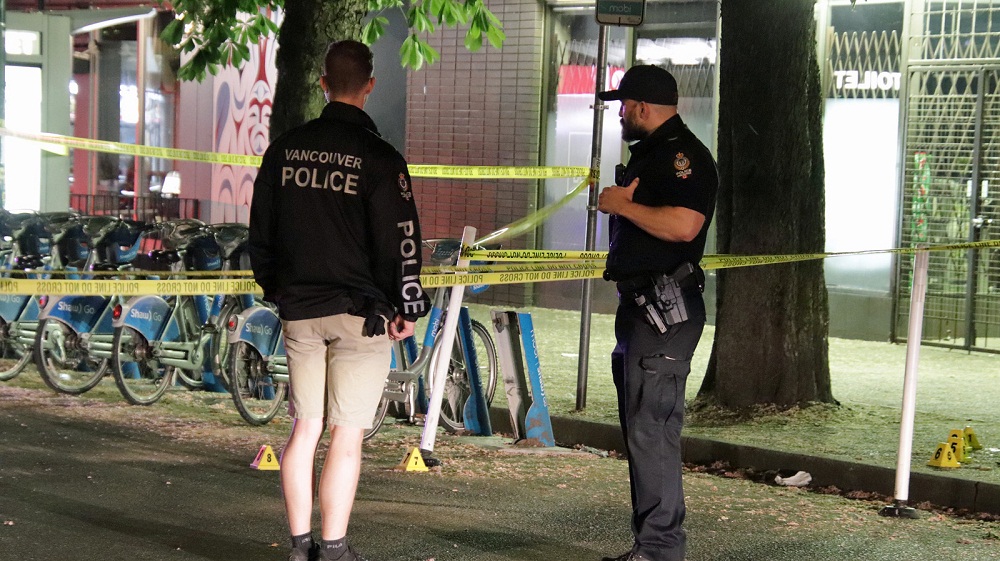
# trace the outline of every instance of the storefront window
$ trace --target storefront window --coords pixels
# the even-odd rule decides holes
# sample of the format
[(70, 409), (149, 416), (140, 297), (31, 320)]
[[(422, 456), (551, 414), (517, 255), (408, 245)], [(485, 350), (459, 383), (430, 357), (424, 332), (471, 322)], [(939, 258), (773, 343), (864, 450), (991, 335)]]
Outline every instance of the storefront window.
[[(173, 49), (159, 41), (158, 36), (163, 23), (158, 17), (142, 24), (135, 22), (102, 30), (98, 43), (100, 50), (96, 79), (98, 83), (98, 138), (131, 144), (172, 148), (174, 135), (174, 111), (177, 82), (172, 70), (176, 65), (177, 54)], [(135, 187), (136, 157), (126, 155), (99, 154), (99, 191), (144, 195), (157, 194), (160, 190), (165, 175), (173, 169), (173, 161), (157, 158), (145, 158), (140, 163), (141, 184)], [(117, 95), (105, 96), (113, 90)]]
[[(546, 165), (590, 167), (591, 160), (599, 28), (591, 7), (557, 8), (553, 10), (553, 36), (551, 42), (554, 63), (550, 71), (548, 108)], [(588, 197), (586, 193), (578, 196), (545, 223), (541, 248), (585, 250)], [(620, 162), (622, 146), (618, 114), (618, 102), (611, 102), (603, 115), (603, 140), (601, 150), (601, 185), (613, 183), (615, 165)], [(620, 27), (609, 27), (607, 83), (602, 89), (608, 89), (619, 80), (626, 65), (626, 51), (627, 31)], [(560, 200), (580, 184), (581, 179), (556, 179), (545, 181), (545, 205)], [(606, 221), (598, 221), (598, 247), (607, 247)]]
[[(826, 250), (833, 252), (849, 252), (893, 247), (896, 239), (897, 223), (898, 187), (900, 55), (903, 14), (903, 2), (848, 5), (830, 5), (824, 73), (826, 99), (824, 117), (824, 151), (826, 183)], [(890, 289), (892, 258), (890, 254), (842, 256), (825, 261), (825, 273), (828, 287), (844, 290), (888, 293)]]
[[(691, 130), (710, 148), (715, 147), (715, 67), (717, 48), (717, 2), (703, 1), (678, 3), (649, 1), (643, 24), (637, 28), (609, 27), (607, 83), (604, 89), (616, 87), (625, 71), (634, 63), (658, 65), (669, 70), (678, 80), (680, 99), (678, 110)], [(561, 4), (554, 6), (551, 45), (555, 66), (551, 68), (546, 164), (556, 166), (590, 166), (598, 36), (599, 30), (591, 2), (572, 7)], [(554, 249), (584, 249), (588, 198), (583, 194), (547, 222), (544, 229), (542, 247)], [(604, 112), (601, 157), (601, 186), (614, 183), (614, 166), (628, 157), (620, 137), (619, 102), (612, 101)], [(559, 200), (575, 188), (580, 180), (547, 180), (545, 205)], [(607, 247), (606, 220), (598, 220), (598, 249)]]
[[(38, 143), (15, 137), (4, 137), (3, 142), (3, 160), (6, 176), (5, 208), (9, 210), (39, 210), (41, 179), (41, 152)], [(36, 133), (41, 132), (42, 114), (42, 69), (37, 67), (5, 65), (6, 90), (5, 105), (6, 126), (14, 130)]]

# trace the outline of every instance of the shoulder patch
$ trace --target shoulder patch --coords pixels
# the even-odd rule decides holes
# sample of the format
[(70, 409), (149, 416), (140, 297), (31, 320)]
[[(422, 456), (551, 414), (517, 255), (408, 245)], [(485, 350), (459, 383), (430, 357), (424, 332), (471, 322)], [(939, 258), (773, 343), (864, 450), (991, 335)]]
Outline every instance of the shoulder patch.
[(677, 171), (675, 175), (679, 178), (685, 179), (693, 173), (690, 167), (690, 161), (683, 152), (677, 152), (673, 165)]
[(398, 183), (400, 190), (401, 196), (406, 200), (410, 200), (412, 197), (412, 192), (410, 186), (404, 173), (400, 173), (398, 177)]

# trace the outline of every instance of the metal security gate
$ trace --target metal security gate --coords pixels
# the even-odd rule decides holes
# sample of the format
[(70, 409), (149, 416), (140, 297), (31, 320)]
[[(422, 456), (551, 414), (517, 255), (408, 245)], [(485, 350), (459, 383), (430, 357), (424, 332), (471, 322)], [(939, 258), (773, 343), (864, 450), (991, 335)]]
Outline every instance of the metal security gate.
[[(908, 71), (907, 116), (904, 128), (904, 173), (901, 240), (903, 248), (923, 243), (940, 244), (1000, 240), (1000, 63), (994, 59), (995, 65), (984, 64), (923, 67), (913, 66)], [(959, 348), (1000, 352), (1000, 247), (982, 250), (931, 252), (923, 336), (924, 342)], [(895, 333), (905, 338), (912, 269), (912, 256), (903, 256), (899, 261)]]
[[(907, 38), (904, 77), (905, 96), (903, 134), (900, 242), (904, 248), (922, 243), (941, 244), (1000, 240), (1000, 27), (1000, 3), (996, 0), (908, 0), (904, 34)], [(931, 252), (922, 337), (925, 343), (974, 350), (1000, 352), (1000, 247), (979, 250)], [(913, 256), (901, 256), (897, 263), (894, 339), (906, 338)]]

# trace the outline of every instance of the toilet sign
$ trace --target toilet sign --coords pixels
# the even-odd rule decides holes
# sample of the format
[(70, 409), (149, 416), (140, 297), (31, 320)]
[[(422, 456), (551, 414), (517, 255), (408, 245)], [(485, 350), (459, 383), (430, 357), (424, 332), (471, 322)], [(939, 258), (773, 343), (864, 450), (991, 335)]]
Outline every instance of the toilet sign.
[(598, 23), (608, 25), (633, 26), (637, 26), (642, 23), (644, 12), (645, 0), (596, 0), (596, 18)]

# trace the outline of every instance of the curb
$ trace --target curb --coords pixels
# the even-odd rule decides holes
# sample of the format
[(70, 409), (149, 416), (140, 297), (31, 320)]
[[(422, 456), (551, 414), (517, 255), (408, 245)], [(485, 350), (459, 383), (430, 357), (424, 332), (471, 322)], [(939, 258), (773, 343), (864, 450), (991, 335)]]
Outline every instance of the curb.
[[(893, 497), (895, 485), (895, 469), (811, 455), (778, 451), (698, 437), (682, 436), (682, 454), (684, 463), (706, 465), (720, 460), (735, 468), (769, 471), (789, 470), (809, 472), (813, 478), (811, 486), (820, 487), (834, 486), (842, 490), (870, 492)], [(918, 503), (927, 502), (937, 506), (1000, 515), (1000, 485), (941, 474), (911, 473), (908, 504), (912, 506)], [(560, 445), (572, 447), (578, 445), (624, 453), (624, 441), (617, 425), (564, 417), (551, 417), (552, 429)], [(512, 432), (509, 413), (505, 408), (490, 407), (492, 429), (503, 432)]]

